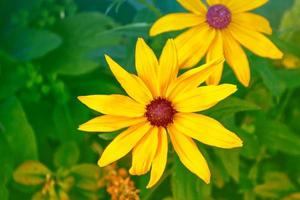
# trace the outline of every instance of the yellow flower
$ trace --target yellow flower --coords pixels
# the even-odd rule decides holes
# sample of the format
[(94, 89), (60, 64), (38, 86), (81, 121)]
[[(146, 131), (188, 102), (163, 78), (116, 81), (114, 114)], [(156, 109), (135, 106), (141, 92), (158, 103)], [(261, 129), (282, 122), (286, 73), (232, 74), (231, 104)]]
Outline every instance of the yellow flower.
[[(274, 59), (278, 59), (282, 58), (283, 54), (264, 34), (272, 35), (272, 30), (267, 19), (259, 15), (247, 12), (265, 4), (268, 0), (207, 0), (208, 8), (199, 0), (177, 0), (183, 7), (192, 13), (175, 13), (164, 16), (155, 22), (151, 28), (150, 35), (153, 36), (165, 32), (191, 28), (181, 34), (175, 39), (175, 43), (178, 49), (178, 60), (180, 68), (187, 68), (192, 67), (198, 63), (206, 53), (206, 60), (210, 61), (223, 55), (238, 79), (244, 86), (248, 86), (250, 81), (250, 70), (247, 57), (240, 44), (259, 56)], [(208, 78), (207, 83), (214, 85), (219, 83), (222, 75), (223, 67), (223, 63), (221, 63), (217, 71)]]
[(151, 168), (151, 175), (147, 188), (152, 187), (162, 176), (167, 161), (168, 135), (182, 163), (192, 172), (209, 184), (210, 178), (210, 172), (207, 164), (192, 138), (209, 145), (224, 148), (242, 147), (242, 141), (232, 132), (223, 127), (218, 121), (204, 115), (192, 113), (208, 109), (236, 91), (236, 85), (224, 84), (217, 86), (209, 86), (197, 87), (202, 83), (216, 70), (219, 63), (224, 62), (222, 57), (200, 67), (188, 71), (177, 77), (178, 72), (177, 53), (173, 39), (168, 40), (158, 61), (153, 52), (140, 37), (136, 43), (135, 63), (138, 76), (127, 72), (107, 55), (104, 56), (112, 72), (129, 97), (117, 94), (109, 95), (100, 95), (80, 96), (79, 100), (90, 108), (104, 114), (89, 121), (79, 127), (80, 130), (91, 132), (110, 132), (129, 127), (121, 133), (107, 146), (98, 162), (99, 166), (103, 167), (121, 158), (132, 150), (132, 166), (129, 172), (133, 175), (141, 175), (147, 173)]

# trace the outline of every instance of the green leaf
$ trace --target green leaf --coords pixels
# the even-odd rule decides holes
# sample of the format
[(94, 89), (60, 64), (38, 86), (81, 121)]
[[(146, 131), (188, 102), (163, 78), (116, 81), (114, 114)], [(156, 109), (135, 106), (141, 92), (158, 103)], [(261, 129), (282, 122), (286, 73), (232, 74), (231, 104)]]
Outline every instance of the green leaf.
[(78, 145), (74, 142), (68, 142), (61, 145), (56, 152), (54, 156), (54, 163), (56, 167), (63, 167), (68, 168), (72, 166), (78, 162), (80, 154), (80, 151)]
[(294, 5), (288, 10), (284, 13), (284, 15), (281, 20), (280, 29), (281, 33), (281, 38), (282, 38), (286, 41), (288, 41), (294, 44), (299, 44), (300, 42), (300, 36), (299, 38), (300, 30), (300, 19), (299, 21), (300, 15), (300, 2), (298, 1), (294, 1)]
[(73, 167), (71, 170), (72, 175), (75, 177), (75, 186), (82, 190), (93, 191), (97, 191), (99, 188), (99, 181), (102, 177), (103, 175), (101, 170), (99, 166), (91, 164), (81, 164)]
[(98, 134), (98, 137), (105, 140), (113, 140), (117, 135), (121, 133), (121, 131), (117, 131), (117, 132), (106, 133), (102, 133)]
[(1, 131), (1, 120), (0, 122), (0, 164), (1, 162), (0, 169), (0, 198), (4, 200), (7, 200), (9, 195), (8, 196), (9, 193), (6, 185), (8, 182), (12, 174), (13, 170), (13, 157), (12, 159), (10, 148), (4, 136)]
[(300, 136), (295, 133), (286, 125), (278, 121), (267, 120), (261, 119), (257, 119), (256, 126), (256, 134), (259, 139), (261, 143), (268, 147), (268, 148), (280, 151), (287, 154), (296, 155), (300, 155)]
[(25, 185), (32, 186), (43, 184), (47, 179), (48, 178), (46, 177), (51, 175), (51, 171), (45, 166), (41, 163), (37, 161), (26, 161), (17, 168), (14, 173), (13, 176), (14, 179), (17, 183)]
[(264, 197), (262, 198), (281, 199), (279, 198), (282, 194), (283, 193), (289, 191), (294, 190), (294, 186), (287, 175), (285, 173), (279, 172), (267, 172), (264, 177), (264, 183), (259, 185), (255, 186), (254, 190), (257, 196)]
[(247, 111), (257, 110), (260, 109), (259, 107), (251, 102), (234, 97), (230, 97), (222, 101), (215, 106), (208, 110), (204, 112), (206, 114), (218, 119), (227, 117), (238, 112)]
[(278, 76), (279, 76), (281, 80), (283, 80), (288, 88), (293, 89), (300, 87), (300, 78), (299, 80), (300, 74), (300, 70), (298, 69), (294, 69), (296, 70), (279, 70), (276, 72)]
[(1, 80), (0, 89), (0, 99), (9, 96), (13, 95), (18, 89), (25, 85), (26, 80), (26, 76), (22, 67), (22, 66), (18, 67), (15, 61), (11, 56), (0, 50), (0, 82)]
[(46, 30), (24, 29), (22, 30), (17, 30), (16, 33), (11, 34), (9, 38), (7, 38), (7, 42), (6, 47), (7, 47), (7, 51), (20, 61), (27, 61), (35, 59), (41, 57), (45, 55), (56, 48), (61, 44), (61, 38), (56, 34)]
[(275, 72), (274, 66), (270, 65), (269, 61), (265, 59), (261, 58), (255, 58), (253, 61), (253, 65), (255, 70), (258, 72), (262, 79), (265, 85), (271, 93), (274, 96), (278, 98), (282, 95), (286, 88), (286, 85)]
[(3, 128), (4, 137), (5, 137), (10, 147), (12, 152), (12, 156), (14, 157), (17, 164), (22, 162), (26, 160), (34, 160), (38, 158), (37, 149), (35, 135), (32, 128), (28, 122), (24, 111), (19, 101), (16, 97), (10, 97), (0, 104), (0, 120), (2, 124)]
[(214, 149), (214, 151), (217, 156), (221, 161), (227, 171), (228, 174), (237, 182), (239, 181), (240, 173), (239, 169), (240, 157), (240, 149), (229, 150), (227, 149)]
[(211, 196), (211, 185), (207, 185), (199, 178), (186, 169), (182, 164), (177, 156), (176, 155), (174, 160), (172, 174), (171, 185), (172, 189), (173, 197), (174, 200), (197, 200), (204, 199), (208, 200), (212, 199)]
[(89, 13), (82, 13), (62, 20), (55, 28), (56, 32), (63, 38), (63, 44), (56, 50), (49, 55), (45, 60), (45, 64), (48, 65), (51, 70), (66, 75), (78, 75), (89, 72), (96, 68), (100, 64), (99, 60), (103, 58), (102, 54), (103, 50), (118, 44), (120, 40), (120, 37), (113, 34), (106, 34), (102, 35), (102, 33), (116, 26), (111, 18), (100, 13), (95, 13), (91, 12)]

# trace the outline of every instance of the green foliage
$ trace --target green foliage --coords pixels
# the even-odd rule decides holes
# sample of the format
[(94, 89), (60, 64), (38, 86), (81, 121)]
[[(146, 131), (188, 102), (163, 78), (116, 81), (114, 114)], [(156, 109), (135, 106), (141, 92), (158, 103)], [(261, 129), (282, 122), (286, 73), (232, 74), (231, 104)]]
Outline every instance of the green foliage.
[[(0, 2), (0, 200), (16, 199), (51, 200), (111, 199), (107, 191), (110, 172), (106, 169), (98, 167), (96, 163), (103, 150), (121, 131), (111, 133), (89, 134), (77, 130), (78, 125), (100, 114), (89, 110), (77, 100), (77, 96), (93, 94), (125, 94), (108, 68), (103, 55), (108, 54), (130, 72), (134, 72), (134, 50), (137, 37), (143, 37), (158, 56), (167, 38), (175, 37), (177, 33), (168, 33), (150, 39), (148, 32), (153, 22), (165, 13), (184, 11), (175, 0), (106, 0), (96, 1), (74, 0), (5, 0)], [(259, 200), (300, 200), (300, 194), (300, 122), (300, 50), (299, 46), (300, 16), (300, 1), (292, 0), (274, 0), (255, 11), (269, 19), (274, 32), (270, 37), (285, 54), (282, 60), (272, 60), (259, 57), (246, 50), (251, 66), (251, 83), (248, 89), (239, 84), (237, 93), (202, 113), (221, 121), (224, 126), (241, 137), (243, 141), (243, 148), (230, 150), (208, 147), (197, 142), (209, 165), (212, 176), (211, 183), (207, 185), (183, 166), (170, 144), (166, 169), (161, 181), (154, 187), (150, 189), (145, 188), (150, 175), (123, 178), (127, 181), (134, 181), (142, 200), (198, 200), (202, 199)], [(224, 82), (236, 83), (236, 79), (228, 68), (224, 68)], [(129, 155), (116, 164), (122, 168), (129, 169), (131, 160)]]

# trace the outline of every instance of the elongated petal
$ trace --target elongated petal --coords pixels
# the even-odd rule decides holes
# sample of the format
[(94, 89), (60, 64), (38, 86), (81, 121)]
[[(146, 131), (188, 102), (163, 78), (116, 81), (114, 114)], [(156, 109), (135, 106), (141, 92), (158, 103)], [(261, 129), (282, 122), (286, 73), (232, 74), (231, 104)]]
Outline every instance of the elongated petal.
[(195, 27), (190, 29), (191, 30), (186, 31), (175, 38), (175, 44), (177, 48), (178, 58), (178, 63), (180, 68), (187, 68), (195, 66), (201, 59), (205, 54), (211, 43), (215, 35), (215, 30), (208, 26), (207, 23), (203, 23), (200, 25)]
[(272, 34), (272, 29), (268, 20), (265, 18), (259, 15), (252, 13), (237, 13), (232, 16), (232, 23), (234, 23), (238, 25), (238, 26), (242, 26), (248, 29), (255, 31), (261, 32), (267, 34)]
[(134, 75), (129, 73), (126, 71), (107, 55), (105, 55), (106, 60), (112, 72), (120, 84), (127, 93), (130, 96), (138, 102), (145, 104), (148, 104), (152, 99), (152, 94), (142, 80), (138, 77)]
[(144, 122), (146, 123), (146, 118), (144, 117), (133, 118), (120, 116), (107, 115), (103, 115), (92, 119), (85, 123), (81, 125), (80, 124), (79, 130), (90, 132), (110, 132), (118, 130), (124, 128)]
[(254, 31), (252, 31), (243, 27), (238, 26), (234, 24), (231, 24), (230, 29), (229, 29), (234, 38), (244, 46), (254, 53), (262, 57), (266, 57), (274, 59), (278, 59), (282, 58), (283, 54), (271, 41), (262, 34), (258, 32)]
[(184, 7), (187, 10), (196, 14), (201, 15), (205, 15), (206, 11), (206, 7), (205, 6), (201, 1), (202, 0), (177, 0), (177, 2), (181, 4), (183, 8)]
[(153, 95), (154, 96), (158, 95), (157, 71), (158, 66), (158, 62), (156, 57), (154, 53), (150, 47), (148, 46), (142, 38), (138, 38), (137, 45), (136, 43), (135, 57), (135, 61), (137, 73), (139, 77), (143, 80), (151, 91)]
[(159, 130), (157, 127), (153, 127), (137, 144), (134, 148), (132, 152), (132, 166), (129, 171), (131, 175), (142, 175), (146, 173), (150, 170), (151, 165), (157, 150), (158, 140), (158, 134)]
[(268, 0), (245, 0), (239, 1), (241, 0), (229, 0), (228, 2), (230, 3), (224, 5), (227, 5), (229, 7), (232, 12), (236, 13), (243, 12), (255, 9), (256, 8), (260, 7), (268, 2)]
[(246, 87), (248, 87), (250, 80), (250, 69), (248, 60), (246, 55), (244, 51), (241, 47), (232, 36), (230, 32), (226, 31), (223, 35), (224, 52), (226, 60), (229, 65), (233, 70), (236, 76), (241, 83)]
[(152, 163), (151, 173), (149, 182), (147, 186), (147, 188), (149, 188), (156, 184), (161, 177), (164, 171), (167, 161), (168, 142), (166, 130), (164, 128), (160, 128), (159, 130), (158, 139), (158, 145), (157, 149), (156, 154)]
[[(206, 61), (209, 62), (218, 58), (223, 57), (224, 57), (223, 48), (223, 42), (222, 35), (220, 31), (216, 31), (216, 36), (212, 44), (208, 50), (207, 56), (206, 57)], [(223, 63), (219, 63), (217, 66), (217, 67), (216, 71), (209, 76), (206, 82), (209, 85), (215, 85), (219, 84), (220, 81), (222, 76), (223, 68)]]
[(178, 71), (178, 67), (177, 52), (174, 41), (173, 39), (169, 39), (164, 47), (159, 61), (158, 75), (160, 94), (160, 96), (165, 96), (166, 91), (169, 84), (175, 80), (177, 76)]
[(203, 180), (208, 184), (210, 181), (210, 172), (209, 168), (205, 159), (199, 150), (197, 146), (193, 140), (185, 135), (173, 126), (169, 126), (168, 129), (169, 135), (174, 148), (179, 157), (181, 162), (193, 173)]
[(180, 112), (196, 112), (205, 110), (213, 106), (222, 100), (234, 93), (237, 89), (235, 85), (227, 84), (221, 84), (223, 85), (213, 86), (205, 86), (182, 93), (174, 98), (172, 101), (175, 106), (175, 109)]
[(199, 67), (189, 70), (180, 76), (179, 76), (177, 80), (170, 85), (167, 91), (167, 97), (172, 100), (174, 98), (179, 94), (183, 94), (187, 91), (194, 89), (200, 85), (202, 83), (216, 70), (219, 63), (223, 63), (225, 58), (221, 57), (219, 58), (214, 60)]
[(90, 108), (104, 114), (114, 115), (118, 116), (135, 117), (139, 117), (143, 116), (145, 112), (145, 106), (139, 103), (126, 96), (120, 95), (89, 95), (87, 96), (79, 96), (78, 99), (84, 104)]
[(151, 128), (150, 124), (141, 123), (141, 124), (134, 126), (131, 127), (126, 130), (118, 135), (105, 149), (101, 156), (101, 157), (98, 162), (98, 165), (101, 167), (105, 166), (121, 158), (131, 151), (132, 149), (140, 140)]
[(173, 13), (164, 16), (158, 19), (152, 26), (150, 30), (150, 36), (154, 36), (165, 32), (180, 30), (190, 27), (196, 26), (201, 24), (201, 23), (205, 22), (205, 18), (206, 17), (197, 15), (190, 13)]
[(230, 148), (241, 147), (242, 143), (241, 139), (232, 132), (228, 130), (221, 124), (217, 121), (209, 117), (200, 114), (190, 113), (179, 113), (175, 115), (174, 126), (181, 132), (188, 136), (208, 145), (214, 146), (222, 148)]

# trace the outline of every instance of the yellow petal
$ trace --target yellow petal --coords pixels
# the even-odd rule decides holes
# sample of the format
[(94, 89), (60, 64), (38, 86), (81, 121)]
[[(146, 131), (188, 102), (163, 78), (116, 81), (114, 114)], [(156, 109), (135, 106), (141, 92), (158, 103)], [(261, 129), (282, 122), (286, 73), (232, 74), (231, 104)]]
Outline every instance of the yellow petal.
[(248, 29), (255, 31), (261, 32), (267, 34), (272, 34), (272, 29), (268, 20), (265, 18), (259, 15), (251, 13), (238, 13), (233, 15), (232, 14), (232, 19), (233, 23), (237, 24), (238, 26), (242, 26)]
[(136, 44), (135, 57), (135, 63), (138, 76), (143, 80), (151, 91), (154, 97), (158, 95), (157, 70), (158, 66), (158, 63), (157, 58), (152, 50), (145, 42), (142, 38), (138, 38), (138, 40)]
[(118, 130), (127, 127), (138, 124), (142, 122), (146, 122), (146, 118), (142, 117), (134, 118), (119, 116), (107, 115), (103, 115), (98, 117), (97, 117), (81, 125), (80, 124), (79, 130), (91, 132), (110, 132)]
[(236, 76), (241, 83), (246, 87), (248, 87), (250, 80), (250, 72), (249, 63), (246, 55), (244, 51), (241, 47), (231, 35), (230, 32), (225, 31), (223, 35), (224, 52), (226, 60), (229, 65), (233, 70)]
[(215, 120), (209, 117), (200, 114), (190, 113), (177, 113), (175, 117), (174, 124), (177, 130), (178, 130), (187, 136), (195, 139), (205, 144), (222, 148), (233, 148), (242, 146), (242, 142), (240, 138), (232, 132), (226, 129), (222, 124)]
[(226, 5), (235, 13), (239, 12), (243, 12), (255, 9), (256, 8), (260, 7), (268, 2), (268, 0), (232, 0), (230, 1), (226, 0), (231, 4), (224, 4)]
[(266, 57), (274, 59), (278, 59), (282, 58), (283, 54), (271, 41), (262, 34), (258, 32), (247, 29), (243, 27), (238, 26), (234, 24), (231, 24), (230, 29), (229, 29), (234, 38), (244, 46), (254, 53), (262, 57)]
[[(208, 50), (208, 52), (206, 58), (206, 62), (209, 62), (217, 58), (224, 57), (223, 48), (223, 44), (222, 35), (220, 31), (216, 31), (216, 36), (212, 44)], [(215, 72), (211, 74), (208, 78), (206, 82), (209, 85), (215, 85), (219, 84), (220, 81), (222, 76), (223, 68), (223, 63), (219, 63)]]
[(208, 23), (203, 23), (200, 25), (195, 27), (190, 29), (191, 30), (186, 31), (175, 38), (175, 44), (177, 48), (178, 58), (178, 64), (180, 68), (187, 68), (192, 67), (198, 63), (205, 54), (211, 43), (215, 35), (215, 30), (211, 28), (206, 24)]
[(207, 163), (205, 159), (199, 150), (197, 146), (193, 140), (189, 137), (188, 137), (178, 130), (173, 126), (169, 126), (171, 127), (168, 127), (168, 132), (172, 143), (175, 150), (179, 157), (181, 162), (193, 173), (203, 180), (208, 184), (210, 181), (210, 171), (208, 167)]
[(152, 99), (152, 94), (142, 80), (138, 77), (125, 71), (124, 69), (108, 56), (106, 54), (105, 56), (106, 60), (112, 72), (116, 78), (123, 88), (127, 93), (130, 96), (138, 102), (145, 104), (145, 105), (149, 103)]
[(150, 124), (141, 123), (141, 124), (134, 126), (131, 127), (126, 130), (118, 135), (105, 149), (101, 156), (101, 157), (98, 162), (98, 165), (101, 167), (105, 166), (121, 158), (131, 151), (132, 149), (140, 140), (151, 128)]
[(160, 58), (159, 62), (158, 75), (160, 94), (160, 96), (165, 96), (166, 90), (170, 83), (174, 81), (175, 80), (177, 76), (178, 70), (177, 53), (174, 41), (173, 39), (169, 39), (163, 49)]
[(170, 85), (167, 91), (167, 97), (172, 100), (174, 98), (179, 94), (183, 94), (187, 91), (194, 89), (200, 85), (202, 83), (216, 70), (219, 63), (223, 63), (225, 58), (221, 57), (219, 58), (214, 60), (199, 67), (189, 70), (180, 76), (179, 76), (177, 80)]
[(173, 13), (164, 16), (158, 19), (152, 26), (150, 30), (150, 36), (154, 36), (165, 32), (180, 30), (198, 25), (202, 24), (206, 20), (204, 16), (201, 16), (190, 13)]
[(154, 158), (152, 164), (151, 173), (149, 182), (147, 186), (147, 188), (149, 188), (156, 184), (161, 177), (163, 173), (167, 162), (168, 144), (167, 134), (165, 129), (164, 128), (160, 128), (159, 130), (158, 139), (158, 145), (155, 157)]
[(224, 4), (223, 1), (224, 0), (206, 0), (207, 4), (210, 6), (218, 4)]
[(78, 99), (84, 104), (90, 108), (104, 114), (114, 115), (118, 116), (135, 117), (140, 117), (144, 115), (145, 111), (145, 106), (137, 102), (126, 96), (120, 95), (90, 95), (86, 96), (79, 96)]
[(177, 2), (181, 4), (183, 8), (184, 7), (187, 10), (196, 14), (203, 15), (205, 15), (206, 11), (206, 7), (205, 6), (201, 1), (202, 0), (177, 0)]
[(176, 96), (172, 101), (174, 105), (176, 110), (180, 112), (196, 112), (205, 110), (213, 106), (222, 100), (234, 93), (237, 89), (235, 85), (227, 84), (221, 84), (223, 85), (213, 86), (206, 86), (200, 87), (196, 89), (191, 90)]
[(130, 174), (135, 175), (142, 175), (146, 173), (150, 170), (151, 164), (153, 160), (157, 150), (158, 140), (158, 131), (159, 131), (157, 127), (153, 127), (137, 144), (134, 148), (132, 152), (132, 166), (129, 171)]

